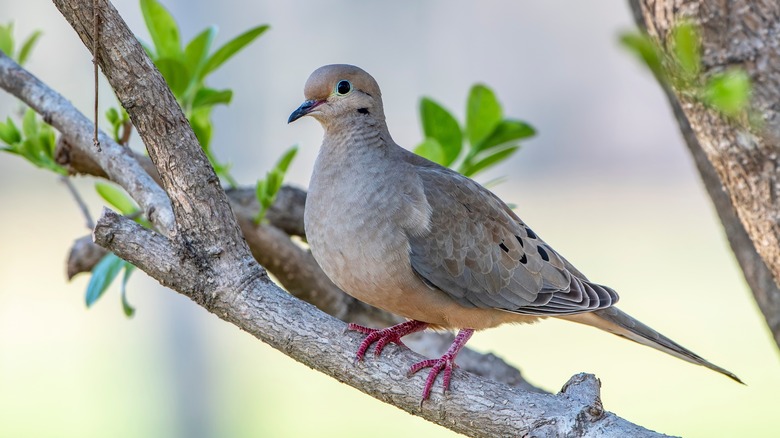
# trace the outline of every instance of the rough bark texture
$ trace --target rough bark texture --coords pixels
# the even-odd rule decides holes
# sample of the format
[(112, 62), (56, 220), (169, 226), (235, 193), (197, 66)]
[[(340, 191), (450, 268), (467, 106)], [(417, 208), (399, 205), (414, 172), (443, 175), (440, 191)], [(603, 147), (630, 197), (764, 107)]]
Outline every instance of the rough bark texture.
[(764, 124), (757, 128), (727, 120), (697, 102), (686, 99), (667, 87), (666, 91), (690, 151), (723, 224), (731, 246), (779, 348), (780, 346), (780, 219), (780, 176), (778, 172), (780, 148), (780, 5), (776, 0), (721, 0), (705, 2), (698, 0), (629, 0), (637, 23), (662, 44), (676, 24), (686, 20), (699, 24), (702, 40), (702, 74), (706, 76), (734, 66), (742, 67), (751, 77), (753, 84), (752, 105)]

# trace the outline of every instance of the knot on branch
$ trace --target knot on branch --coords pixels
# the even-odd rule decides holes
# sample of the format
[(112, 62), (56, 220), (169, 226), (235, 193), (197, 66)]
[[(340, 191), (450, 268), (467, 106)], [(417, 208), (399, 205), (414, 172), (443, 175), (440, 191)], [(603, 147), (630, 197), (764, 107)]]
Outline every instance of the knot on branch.
[(92, 237), (88, 235), (75, 240), (68, 256), (67, 261), (67, 276), (70, 281), (78, 273), (91, 271), (94, 266), (104, 257), (107, 251), (93, 242)]
[(561, 394), (567, 398), (583, 406), (581, 411), (577, 418), (578, 421), (584, 421), (593, 422), (602, 418), (605, 414), (600, 397), (600, 392), (601, 382), (592, 374), (584, 373), (580, 373), (571, 377), (561, 390)]

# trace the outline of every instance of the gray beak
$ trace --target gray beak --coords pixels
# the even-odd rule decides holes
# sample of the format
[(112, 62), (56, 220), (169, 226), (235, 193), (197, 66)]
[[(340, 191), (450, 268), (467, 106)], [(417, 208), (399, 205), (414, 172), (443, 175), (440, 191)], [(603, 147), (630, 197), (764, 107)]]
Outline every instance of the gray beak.
[(288, 124), (293, 122), (298, 119), (306, 115), (312, 111), (316, 107), (323, 103), (323, 101), (313, 100), (307, 100), (300, 105), (288, 118)]

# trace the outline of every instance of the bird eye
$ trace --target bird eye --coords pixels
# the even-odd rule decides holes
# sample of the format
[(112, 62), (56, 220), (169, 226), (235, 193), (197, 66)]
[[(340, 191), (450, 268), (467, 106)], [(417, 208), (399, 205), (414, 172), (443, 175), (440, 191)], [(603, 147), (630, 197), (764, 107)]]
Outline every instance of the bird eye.
[(336, 93), (339, 95), (345, 95), (349, 93), (352, 89), (352, 86), (350, 82), (346, 80), (342, 80), (337, 83), (336, 88)]

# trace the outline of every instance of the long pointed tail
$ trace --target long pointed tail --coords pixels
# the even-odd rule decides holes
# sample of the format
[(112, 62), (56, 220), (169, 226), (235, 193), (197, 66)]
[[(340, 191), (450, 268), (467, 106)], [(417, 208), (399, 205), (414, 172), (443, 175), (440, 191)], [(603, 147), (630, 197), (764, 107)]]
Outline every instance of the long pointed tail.
[(744, 384), (736, 375), (706, 360), (627, 314), (614, 307), (592, 312), (558, 317), (560, 318), (596, 327), (611, 333), (654, 348), (686, 361), (703, 366), (727, 376), (740, 383)]

